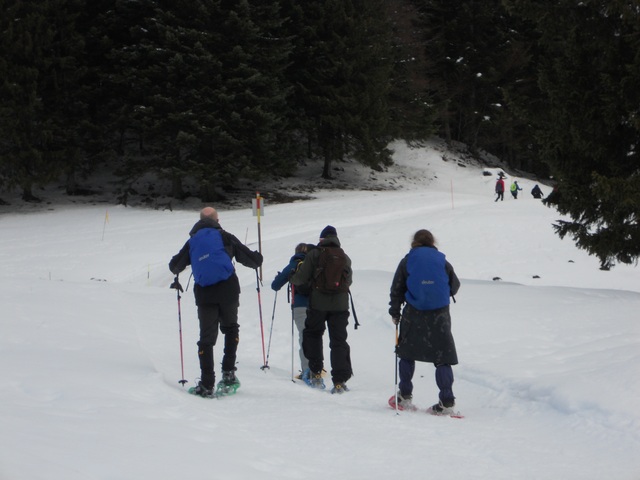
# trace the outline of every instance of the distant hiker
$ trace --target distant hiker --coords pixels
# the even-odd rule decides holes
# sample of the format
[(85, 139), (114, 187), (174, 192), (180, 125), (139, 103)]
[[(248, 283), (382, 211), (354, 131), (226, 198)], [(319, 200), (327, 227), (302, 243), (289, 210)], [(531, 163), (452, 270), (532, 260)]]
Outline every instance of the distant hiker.
[[(293, 294), (291, 301), (292, 317), (298, 331), (299, 349), (299, 354), (301, 366), (301, 373), (300, 378), (306, 382), (309, 380), (310, 374), (309, 363), (304, 354), (303, 347), (303, 334), (309, 300), (309, 296), (311, 289), (310, 285), (300, 285), (291, 289)], [(279, 291), (284, 285), (288, 283), (306, 257), (307, 251), (315, 247), (304, 243), (300, 243), (295, 247), (294, 254), (290, 259), (289, 263), (276, 275), (270, 287), (275, 291)]]
[(201, 372), (201, 378), (193, 393), (206, 397), (215, 396), (213, 389), (215, 382), (213, 347), (216, 343), (219, 328), (224, 335), (224, 355), (222, 359), (222, 379), (218, 385), (218, 389), (240, 386), (235, 374), (236, 353), (239, 340), (238, 312), (240, 289), (239, 281), (232, 262), (233, 258), (246, 267), (256, 269), (261, 266), (264, 257), (257, 251), (251, 251), (234, 236), (221, 228), (217, 211), (211, 207), (204, 207), (200, 213), (200, 219), (189, 232), (190, 238), (176, 255), (170, 261), (169, 268), (176, 276), (190, 264), (194, 278), (194, 293), (200, 329), (200, 338), (198, 342), (198, 353)]
[(313, 388), (325, 388), (321, 374), (324, 366), (323, 345), (323, 335), (326, 325), (328, 329), (330, 344), (331, 375), (333, 383), (332, 393), (341, 393), (348, 391), (346, 383), (352, 375), (350, 347), (347, 341), (347, 330), (349, 313), (349, 288), (352, 282), (351, 260), (341, 248), (336, 229), (329, 225), (322, 230), (318, 246), (310, 251), (291, 280), (295, 288), (310, 284), (312, 288), (309, 300), (309, 307), (303, 333), (303, 351), (309, 363), (310, 377), (307, 383)]
[(512, 195), (514, 199), (517, 199), (518, 193), (518, 191), (521, 191), (522, 189), (518, 184), (518, 182), (517, 181), (513, 181), (510, 187), (510, 190)]
[(536, 184), (531, 191), (532, 196), (536, 199), (542, 199), (543, 195), (544, 197), (543, 193), (538, 184)]
[(495, 192), (497, 195), (495, 200), (496, 202), (499, 200), (503, 201), (504, 200), (504, 196), (505, 186), (504, 181), (502, 175), (500, 175), (496, 182), (495, 188)]
[[(411, 409), (413, 385), (412, 380), (414, 374), (416, 361), (433, 363), (436, 368), (435, 377), (439, 392), (439, 402), (430, 408), (432, 414), (452, 414), (455, 401), (452, 386), (454, 379), (451, 366), (458, 363), (457, 353), (451, 330), (451, 319), (449, 309), (450, 297), (456, 294), (460, 286), (460, 281), (443, 253), (437, 251), (434, 238), (430, 231), (422, 229), (416, 232), (413, 239), (410, 252), (400, 261), (394, 276), (390, 291), (389, 313), (394, 324), (399, 325), (399, 337), (396, 352), (399, 359), (399, 377), (398, 408)], [(388, 401), (395, 406), (395, 395)]]

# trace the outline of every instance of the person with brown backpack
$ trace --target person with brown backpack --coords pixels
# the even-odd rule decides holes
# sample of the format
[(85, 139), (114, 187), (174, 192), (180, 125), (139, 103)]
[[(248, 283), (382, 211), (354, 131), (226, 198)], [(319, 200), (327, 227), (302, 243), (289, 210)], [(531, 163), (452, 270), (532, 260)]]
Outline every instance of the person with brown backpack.
[(330, 358), (333, 387), (330, 393), (342, 393), (348, 390), (346, 383), (352, 375), (350, 347), (347, 341), (347, 330), (349, 315), (349, 288), (352, 283), (351, 260), (342, 249), (334, 226), (328, 225), (322, 230), (317, 248), (311, 250), (290, 281), (296, 287), (311, 284), (311, 290), (303, 337), (303, 348), (305, 357), (309, 360), (310, 376), (306, 383), (313, 388), (326, 388), (321, 375), (324, 366), (323, 345), (324, 328), (328, 329), (331, 349)]

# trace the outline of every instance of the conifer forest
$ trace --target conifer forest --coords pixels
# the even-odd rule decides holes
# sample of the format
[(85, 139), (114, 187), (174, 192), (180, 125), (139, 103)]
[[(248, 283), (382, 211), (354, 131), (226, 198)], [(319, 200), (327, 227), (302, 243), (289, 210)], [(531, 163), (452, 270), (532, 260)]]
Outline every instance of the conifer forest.
[(471, 154), (492, 153), (510, 167), (553, 183), (556, 189), (544, 202), (569, 219), (556, 223), (557, 234), (570, 236), (578, 245), (598, 257), (606, 270), (616, 263), (635, 263), (640, 255), (640, 0), (0, 0), (0, 204), (3, 191), (19, 191), (25, 201), (38, 201), (36, 187), (63, 181), (69, 196), (81, 192), (83, 179), (99, 168), (110, 170), (124, 191), (141, 176), (151, 175), (170, 186), (169, 196), (179, 199), (191, 194), (209, 202), (240, 178), (295, 175), (298, 163), (310, 158), (322, 160), (319, 177), (330, 178), (335, 165), (348, 157), (379, 171), (392, 162), (389, 141), (399, 139), (417, 143), (437, 134), (451, 144), (464, 144)]

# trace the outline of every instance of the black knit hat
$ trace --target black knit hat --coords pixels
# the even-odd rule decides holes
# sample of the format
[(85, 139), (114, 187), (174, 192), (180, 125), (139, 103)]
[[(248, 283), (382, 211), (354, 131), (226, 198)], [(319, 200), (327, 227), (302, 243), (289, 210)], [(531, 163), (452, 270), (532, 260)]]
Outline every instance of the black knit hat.
[(337, 232), (335, 228), (331, 225), (327, 225), (322, 231), (319, 238), (326, 238), (330, 236), (337, 236)]

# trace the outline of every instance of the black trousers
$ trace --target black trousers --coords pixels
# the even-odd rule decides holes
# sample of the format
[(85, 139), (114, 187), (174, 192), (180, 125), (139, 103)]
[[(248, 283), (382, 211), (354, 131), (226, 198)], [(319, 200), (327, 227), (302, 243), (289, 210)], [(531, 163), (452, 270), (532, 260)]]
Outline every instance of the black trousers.
[(350, 348), (347, 342), (348, 311), (321, 311), (309, 308), (303, 334), (303, 349), (305, 357), (309, 360), (309, 369), (315, 373), (320, 373), (324, 366), (323, 343), (323, 335), (326, 327), (329, 333), (330, 358), (332, 370), (331, 375), (334, 384), (345, 382), (352, 376), (352, 371), (350, 355)]
[(198, 316), (200, 327), (200, 339), (198, 343), (198, 353), (201, 371), (201, 381), (207, 386), (212, 386), (215, 382), (213, 347), (216, 343), (219, 330), (224, 336), (224, 353), (222, 361), (222, 371), (235, 371), (236, 355), (239, 337), (238, 310), (239, 306), (237, 302), (228, 304), (204, 304), (198, 305)]

